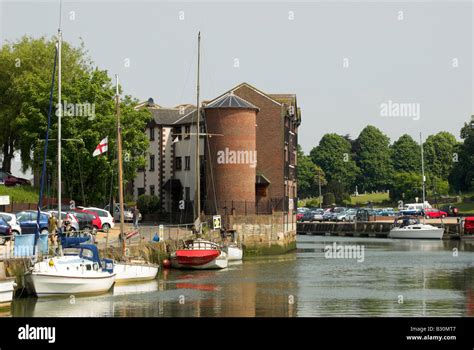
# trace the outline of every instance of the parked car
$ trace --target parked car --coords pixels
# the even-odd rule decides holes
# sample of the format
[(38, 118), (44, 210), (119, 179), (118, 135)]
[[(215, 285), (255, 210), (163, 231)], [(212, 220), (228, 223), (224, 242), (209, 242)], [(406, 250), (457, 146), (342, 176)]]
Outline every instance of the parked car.
[(357, 221), (369, 221), (369, 219), (372, 215), (373, 217), (374, 212), (372, 209), (368, 208), (358, 208), (356, 212), (356, 215)]
[(423, 208), (427, 209), (432, 207), (431, 206), (428, 202), (425, 202), (425, 204), (421, 203), (416, 203), (406, 204), (403, 209), (402, 208), (399, 212), (400, 215), (405, 215), (422, 216), (423, 214)]
[(333, 208), (329, 208), (325, 210), (323, 214), (323, 221), (330, 221), (332, 217), (333, 212)]
[(466, 217), (464, 220), (464, 234), (467, 235), (474, 235), (474, 216), (470, 217)]
[(332, 213), (330, 219), (330, 221), (338, 221), (338, 215), (340, 215), (344, 213), (347, 209), (348, 208), (342, 207), (335, 207), (334, 209), (333, 207)]
[[(22, 234), (33, 234), (36, 232), (37, 222), (37, 211), (31, 210), (27, 210), (16, 213), (17, 222), (18, 222), (21, 228)], [(46, 212), (40, 212), (39, 229), (41, 234), (44, 234), (48, 233), (48, 219), (50, 214)]]
[(72, 213), (76, 218), (79, 225), (79, 230), (82, 231), (92, 231), (94, 228), (93, 222), (94, 218), (94, 216), (88, 213), (78, 209), (73, 210), (69, 211), (69, 213)]
[(114, 219), (112, 215), (106, 210), (94, 207), (85, 207), (87, 208), (82, 208), (90, 212), (92, 212), (99, 216), (99, 217), (101, 221), (101, 229), (106, 232), (110, 231), (109, 230), (109, 229), (114, 228)]
[(11, 226), (2, 218), (0, 218), (0, 245), (4, 245), (8, 240), (11, 240), (12, 230), (11, 231)]
[(5, 186), (17, 186), (26, 185), (31, 186), (31, 182), (29, 180), (22, 178), (14, 176), (10, 173), (5, 171), (0, 171), (0, 182), (5, 184)]
[[(124, 221), (133, 221), (133, 214), (131, 209), (124, 205)], [(113, 216), (115, 221), (120, 221), (120, 205), (117, 203), (115, 203)], [(110, 212), (111, 212), (110, 207), (110, 205), (105, 205), (104, 209)], [(141, 213), (140, 212), (138, 220), (141, 221), (142, 217)]]
[(12, 232), (13, 235), (17, 235), (22, 233), (21, 228), (17, 221), (16, 216), (15, 214), (10, 213), (0, 212), (0, 217), (2, 218), (10, 225)]
[(424, 210), (424, 214), (427, 219), (430, 218), (444, 218), (448, 216), (448, 214), (444, 211), (438, 209), (430, 208)]
[(442, 207), (441, 210), (447, 213), (448, 216), (454, 216), (454, 217), (459, 215), (459, 209), (456, 207), (452, 205), (446, 205)]
[(340, 213), (336, 216), (336, 221), (349, 222), (354, 221), (356, 216), (357, 211), (358, 210), (354, 208), (350, 208)]
[(323, 217), (324, 211), (323, 209), (312, 209), (305, 212), (303, 217), (303, 221), (307, 221), (311, 222), (316, 221), (323, 221)]

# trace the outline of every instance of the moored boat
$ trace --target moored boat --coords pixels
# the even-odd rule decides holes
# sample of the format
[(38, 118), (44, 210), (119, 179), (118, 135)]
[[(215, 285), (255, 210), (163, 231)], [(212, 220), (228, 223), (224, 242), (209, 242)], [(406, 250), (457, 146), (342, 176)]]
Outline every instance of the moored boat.
[(15, 278), (11, 277), (0, 280), (0, 307), (7, 307), (11, 306), (11, 303), (13, 299), (14, 290), (15, 286)]
[(216, 243), (198, 238), (190, 241), (185, 242), (185, 245), (183, 249), (177, 249), (171, 256), (171, 266), (175, 268), (202, 269), (222, 269), (227, 267), (228, 263), (228, 254)]
[(156, 278), (159, 270), (159, 265), (149, 264), (145, 262), (114, 262), (114, 272), (116, 272), (116, 277), (115, 282), (120, 283), (135, 282), (152, 280)]
[(115, 281), (116, 274), (113, 270), (113, 261), (108, 259), (100, 260), (99, 257), (97, 247), (93, 245), (84, 244), (79, 246), (80, 251), (79, 254), (65, 255), (47, 258), (34, 264), (33, 268), (25, 275), (25, 283), (29, 292), (39, 297), (60, 295), (98, 294), (107, 292), (111, 288)]
[[(440, 228), (432, 225), (419, 223), (419, 219), (410, 217), (402, 217), (395, 219), (395, 225), (390, 231), (388, 237), (398, 239), (442, 239), (444, 232), (444, 228)], [(401, 224), (397, 224), (399, 220), (403, 220)]]

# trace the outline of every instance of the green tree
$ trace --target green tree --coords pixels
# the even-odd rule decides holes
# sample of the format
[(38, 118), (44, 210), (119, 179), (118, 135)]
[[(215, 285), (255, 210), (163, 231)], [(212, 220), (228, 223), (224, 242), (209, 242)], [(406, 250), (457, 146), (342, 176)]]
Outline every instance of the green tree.
[[(62, 119), (62, 138), (71, 140), (63, 142), (62, 165), (65, 195), (87, 204), (103, 204), (116, 188), (111, 191), (111, 182), (117, 175), (117, 165), (115, 160), (116, 130), (115, 105), (114, 101), (115, 89), (106, 71), (98, 69), (88, 57), (83, 45), (75, 48), (64, 41), (62, 52), (62, 102), (66, 110)], [(49, 103), (49, 95), (55, 50), (55, 39), (49, 40), (45, 38), (35, 39), (25, 37), (14, 43), (7, 43), (2, 48), (0, 54), (6, 61), (1, 60), (2, 71), (0, 93), (3, 97), (0, 106), (0, 141), (5, 148), (5, 144), (13, 145), (14, 150), (20, 150), (23, 169), (32, 168), (36, 171), (42, 162), (45, 132), (47, 125), (47, 114)], [(121, 104), (121, 110), (124, 157), (124, 180), (125, 184), (133, 179), (137, 168), (145, 164), (145, 153), (149, 144), (146, 135), (142, 132), (147, 122), (151, 117), (147, 110), (134, 111), (137, 101), (126, 95)], [(52, 141), (48, 150), (48, 172), (54, 179), (56, 175), (57, 161), (57, 152), (56, 141)], [(109, 137), (109, 153), (96, 157), (92, 157), (92, 151), (105, 136)], [(50, 139), (57, 139), (57, 106), (55, 106), (50, 133)], [(57, 81), (53, 97), (57, 103)], [(86, 105), (91, 107), (86, 114), (82, 114)], [(9, 138), (4, 137), (8, 132)]]
[(467, 191), (474, 190), (474, 128), (466, 122), (461, 130), (460, 135), (463, 141), (458, 147), (457, 151), (458, 155), (458, 161), (454, 163), (453, 169), (449, 177), (450, 183), (455, 190), (460, 191)]
[(351, 144), (347, 139), (342, 136), (333, 133), (331, 134), (325, 134), (320, 141), (319, 145), (311, 150), (310, 157), (315, 164), (321, 167), (325, 174), (328, 181), (338, 181), (347, 189), (352, 187), (358, 173), (358, 169), (351, 153)]
[(406, 203), (411, 202), (415, 202), (415, 197), (422, 198), (422, 181), (420, 173), (408, 172), (399, 172), (394, 175), (392, 181), (390, 188), (390, 199), (395, 202), (402, 201)]
[(377, 128), (373, 126), (369, 125), (362, 130), (359, 136), (355, 141), (353, 148), (356, 155), (356, 162), (360, 170), (357, 183), (361, 191), (382, 190), (390, 186), (393, 173), (393, 168), (391, 160), (390, 139)]
[(391, 159), (393, 166), (395, 172), (421, 172), (421, 152), (420, 147), (410, 135), (404, 134), (396, 141), (395, 141), (391, 147)]
[(298, 152), (297, 156), (298, 162), (298, 198), (308, 198), (312, 197), (319, 196), (319, 182), (320, 180), (323, 187), (326, 183), (326, 181), (324, 173), (320, 167), (314, 164), (309, 156), (305, 155), (300, 145), (298, 145)]
[(442, 179), (448, 179), (449, 175), (453, 169), (457, 155), (456, 154), (458, 143), (454, 136), (448, 132), (443, 131), (434, 135), (430, 135), (423, 144), (426, 170), (430, 173)]

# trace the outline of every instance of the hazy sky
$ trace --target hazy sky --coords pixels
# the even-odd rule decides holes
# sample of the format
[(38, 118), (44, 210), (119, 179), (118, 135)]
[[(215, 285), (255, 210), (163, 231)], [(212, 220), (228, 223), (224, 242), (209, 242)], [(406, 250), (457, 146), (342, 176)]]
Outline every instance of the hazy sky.
[[(293, 2), (240, 2), (86, 1), (63, 1), (62, 20), (64, 39), (75, 44), (82, 38), (94, 62), (112, 76), (118, 72), (125, 92), (142, 100), (152, 97), (159, 105), (172, 106), (186, 102), (195, 104), (196, 36), (200, 29), (202, 37), (202, 58), (201, 93), (203, 99), (210, 99), (242, 82), (247, 82), (268, 93), (295, 93), (303, 113), (299, 141), (306, 152), (318, 143), (323, 134), (331, 132), (356, 136), (367, 123), (380, 127), (393, 141), (405, 132), (417, 139), (420, 131), (427, 135), (446, 129), (459, 138), (459, 130), (473, 113), (473, 5), (472, 1), (454, 2), (355, 2), (351, 1)], [(23, 34), (35, 37), (56, 35), (58, 25), (59, 1), (0, 1), (0, 41), (19, 39)], [(397, 116), (394, 109), (389, 117), (381, 115), (381, 104), (393, 106), (419, 108), (419, 119), (414, 115)], [(236, 58), (240, 66), (235, 67)]]

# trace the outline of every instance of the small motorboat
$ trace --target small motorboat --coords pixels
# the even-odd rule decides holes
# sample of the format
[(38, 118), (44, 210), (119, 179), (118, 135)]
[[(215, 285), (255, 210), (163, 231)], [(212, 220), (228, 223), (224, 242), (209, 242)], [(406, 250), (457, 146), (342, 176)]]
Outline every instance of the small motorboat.
[(228, 254), (216, 243), (198, 238), (196, 239), (185, 242), (183, 249), (178, 249), (173, 253), (171, 255), (171, 266), (175, 268), (200, 269), (222, 269), (228, 267)]
[[(399, 218), (395, 219), (394, 227), (390, 231), (388, 237), (398, 239), (442, 239), (444, 232), (444, 228), (440, 228), (432, 225), (421, 223), (418, 218), (404, 216)], [(401, 224), (398, 220), (402, 220)]]
[(14, 277), (7, 277), (7, 278), (0, 280), (0, 307), (7, 307), (11, 306), (11, 303), (13, 299), (14, 289), (16, 285)]
[(228, 256), (228, 260), (231, 261), (241, 261), (243, 256), (243, 251), (241, 247), (236, 243), (229, 243), (225, 248), (226, 251)]
[(136, 282), (141, 281), (146, 281), (155, 279), (157, 275), (159, 270), (159, 266), (154, 264), (150, 264), (146, 262), (138, 261), (133, 261), (129, 262), (114, 262), (114, 271), (116, 274), (115, 282), (118, 283)]
[(77, 247), (80, 253), (68, 254), (46, 258), (41, 261), (35, 263), (31, 270), (25, 274), (25, 283), (27, 288), (31, 294), (35, 294), (39, 297), (59, 295), (99, 294), (109, 291), (115, 281), (116, 274), (114, 271), (113, 261), (109, 259), (100, 260), (97, 247), (90, 244), (82, 244)]

